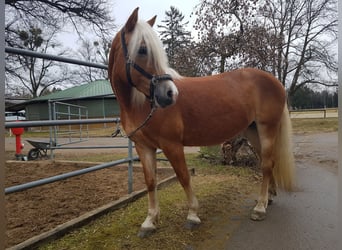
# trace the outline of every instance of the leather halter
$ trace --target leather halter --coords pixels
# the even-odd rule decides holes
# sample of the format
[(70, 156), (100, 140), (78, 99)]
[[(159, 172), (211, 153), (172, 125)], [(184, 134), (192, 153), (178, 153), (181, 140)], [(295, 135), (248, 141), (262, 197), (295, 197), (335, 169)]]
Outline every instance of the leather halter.
[(150, 80), (150, 91), (149, 95), (143, 94), (149, 99), (151, 107), (151, 110), (149, 114), (141, 124), (129, 134), (127, 134), (127, 137), (130, 138), (139, 130), (146, 125), (149, 120), (151, 119), (154, 112), (157, 108), (155, 105), (155, 88), (159, 81), (168, 80), (174, 81), (173, 80), (171, 76), (172, 75), (167, 74), (157, 75), (153, 75), (147, 72), (141, 67), (134, 62), (130, 57), (128, 53), (128, 51), (125, 39), (125, 34), (124, 29), (122, 29), (121, 34), (121, 42), (125, 58), (126, 64), (126, 75), (128, 83), (133, 87), (137, 88), (135, 84), (133, 83), (132, 78), (130, 72), (130, 67), (132, 67), (140, 73), (146, 78)]
[(154, 107), (155, 100), (154, 99), (154, 94), (156, 85), (161, 81), (168, 80), (173, 80), (171, 76), (172, 75), (167, 74), (157, 75), (153, 75), (147, 72), (141, 67), (134, 62), (130, 57), (128, 53), (128, 51), (125, 39), (125, 33), (124, 29), (122, 29), (121, 34), (121, 41), (124, 54), (126, 62), (126, 75), (128, 83), (133, 87), (137, 88), (135, 84), (134, 84), (132, 80), (130, 67), (132, 67), (140, 73), (146, 78), (150, 80), (150, 93), (149, 95), (143, 94), (150, 100), (151, 108)]

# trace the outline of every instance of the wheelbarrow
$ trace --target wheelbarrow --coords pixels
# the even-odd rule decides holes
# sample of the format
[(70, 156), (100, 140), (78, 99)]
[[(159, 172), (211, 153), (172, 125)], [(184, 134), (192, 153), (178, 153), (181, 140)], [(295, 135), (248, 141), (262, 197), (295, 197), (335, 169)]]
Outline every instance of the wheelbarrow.
[[(35, 160), (39, 158), (47, 157), (47, 152), (50, 148), (50, 142), (46, 142), (38, 141), (27, 140), (27, 142), (31, 144), (34, 148), (30, 149), (30, 150), (28, 153), (28, 160)], [(55, 146), (55, 143), (52, 144)]]

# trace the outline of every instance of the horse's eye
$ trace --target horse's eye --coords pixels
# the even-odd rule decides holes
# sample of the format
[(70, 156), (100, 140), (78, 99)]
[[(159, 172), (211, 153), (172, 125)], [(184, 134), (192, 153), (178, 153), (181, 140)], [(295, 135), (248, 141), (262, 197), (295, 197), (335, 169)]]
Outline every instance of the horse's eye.
[(141, 46), (138, 51), (138, 54), (141, 55), (146, 55), (147, 53), (147, 48), (145, 46)]

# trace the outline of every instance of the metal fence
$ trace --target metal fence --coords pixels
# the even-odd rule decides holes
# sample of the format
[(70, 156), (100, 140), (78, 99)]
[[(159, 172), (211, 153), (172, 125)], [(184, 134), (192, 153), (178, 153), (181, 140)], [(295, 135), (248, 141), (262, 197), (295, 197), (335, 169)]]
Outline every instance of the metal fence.
[(9, 47), (5, 47), (5, 52), (8, 53), (16, 54), (20, 55), (33, 57), (50, 60), (63, 62), (78, 65), (108, 70), (108, 66), (103, 64), (88, 62), (80, 60), (64, 57), (41, 53), (33, 51), (16, 48)]
[[(139, 159), (138, 157), (133, 157), (133, 145), (132, 141), (128, 139), (128, 145), (124, 148), (128, 148), (128, 156), (127, 158), (114, 161), (107, 163), (97, 165), (83, 169), (78, 170), (59, 175), (54, 176), (38, 180), (23, 184), (5, 188), (5, 194), (8, 194), (25, 190), (35, 187), (47, 184), (54, 182), (64, 180), (76, 176), (84, 174), (125, 163), (128, 163), (128, 193), (133, 192), (133, 162)], [(115, 122), (117, 123), (121, 120), (118, 118), (106, 118), (104, 119), (99, 119), (67, 120), (57, 120), (35, 121), (9, 122), (5, 122), (5, 128), (32, 127), (43, 126), (69, 125), (80, 124), (112, 123)]]
[[(128, 163), (128, 193), (133, 192), (133, 161), (138, 160), (138, 157), (133, 157), (133, 143), (128, 139), (128, 157), (124, 159), (119, 160), (97, 165), (83, 169), (46, 178), (6, 188), (5, 189), (5, 194), (8, 194), (21, 191), (35, 187), (62, 180), (102, 169), (119, 165), (119, 164)], [(107, 118), (103, 119), (79, 119), (57, 120), (35, 121), (11, 122), (5, 122), (5, 128), (32, 127), (50, 126), (71, 125), (106, 123), (120, 122), (120, 118)], [(82, 61), (68, 58), (26, 50), (16, 48), (6, 47), (4, 52), (45, 59), (57, 61), (79, 65), (103, 69), (108, 69), (107, 65)]]
[[(89, 138), (88, 124), (86, 124), (84, 128), (83, 124), (79, 124), (76, 129), (73, 125), (63, 126), (50, 126), (49, 133), (50, 131), (50, 139), (49, 144), (50, 154), (50, 158), (53, 159), (54, 155), (54, 149), (61, 149), (61, 145), (67, 145), (82, 142), (88, 140)], [(48, 104), (49, 108), (49, 120), (66, 120), (77, 119), (81, 120), (84, 119), (88, 119), (88, 111), (87, 107), (73, 104), (56, 101), (49, 100)], [(59, 137), (65, 136), (69, 139), (63, 143), (59, 142)]]
[(338, 116), (338, 112), (337, 108), (323, 108), (319, 109), (306, 109), (292, 110), (288, 111), (290, 112), (290, 117), (293, 118), (325, 118), (323, 119), (330, 118), (337, 118)]

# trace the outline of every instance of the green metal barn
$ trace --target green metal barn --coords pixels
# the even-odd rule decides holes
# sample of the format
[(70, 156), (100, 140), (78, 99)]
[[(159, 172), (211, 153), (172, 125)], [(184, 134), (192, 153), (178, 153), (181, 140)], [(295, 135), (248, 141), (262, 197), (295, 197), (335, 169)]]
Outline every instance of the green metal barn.
[[(87, 114), (88, 118), (98, 118), (115, 117), (119, 116), (119, 107), (115, 95), (114, 95), (109, 81), (105, 80), (99, 80), (86, 84), (70, 88), (65, 90), (52, 93), (51, 94), (32, 99), (21, 104), (25, 110), (27, 120), (49, 120), (49, 107), (55, 102), (59, 102), (67, 104), (81, 106), (87, 109)], [(58, 110), (60, 112), (65, 111)], [(71, 110), (71, 112), (77, 112)]]

